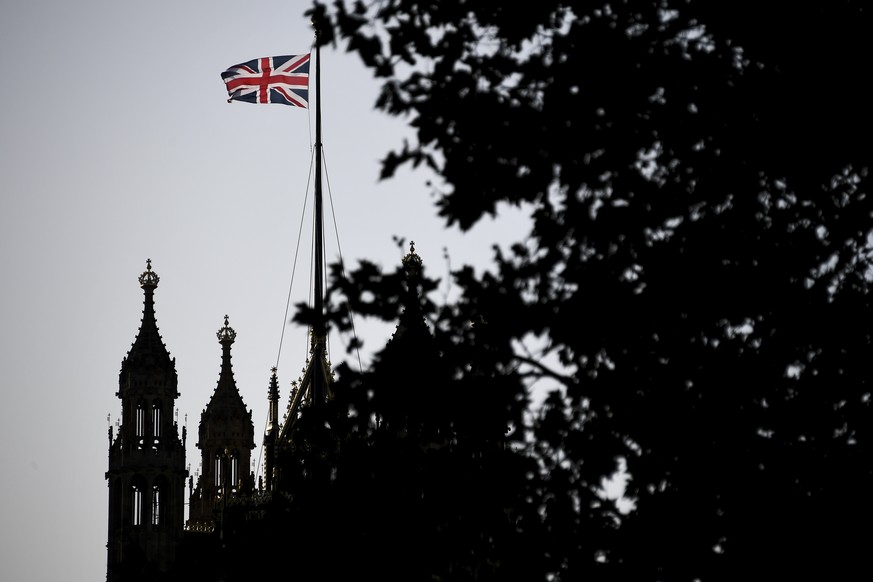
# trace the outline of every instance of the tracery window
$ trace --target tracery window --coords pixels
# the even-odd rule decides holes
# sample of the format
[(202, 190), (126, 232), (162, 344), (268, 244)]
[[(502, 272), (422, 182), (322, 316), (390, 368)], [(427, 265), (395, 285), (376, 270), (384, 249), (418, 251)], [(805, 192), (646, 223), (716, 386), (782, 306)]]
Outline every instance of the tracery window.
[(136, 407), (135, 414), (135, 434), (137, 441), (137, 447), (142, 448), (145, 435), (145, 425), (146, 423), (145, 408), (142, 402), (138, 402)]
[(161, 514), (162, 501), (161, 496), (161, 488), (157, 485), (152, 486), (151, 513), (151, 525), (157, 526), (161, 524), (162, 515)]
[(161, 412), (161, 405), (160, 401), (156, 401), (152, 407), (152, 436), (156, 439), (160, 438), (161, 436), (162, 419)]
[(132, 525), (137, 526), (142, 525), (143, 521), (143, 490), (141, 486), (135, 483), (132, 488)]
[(229, 486), (231, 490), (235, 490), (237, 486), (239, 479), (239, 462), (238, 451), (233, 451), (230, 461), (231, 462), (230, 469), (230, 479)]
[(161, 411), (161, 405), (160, 401), (155, 401), (152, 406), (152, 425), (151, 429), (152, 437), (152, 448), (157, 450), (161, 435), (162, 418)]
[(222, 485), (222, 471), (223, 467), (222, 456), (221, 454), (216, 454), (214, 461), (214, 486), (220, 488)]

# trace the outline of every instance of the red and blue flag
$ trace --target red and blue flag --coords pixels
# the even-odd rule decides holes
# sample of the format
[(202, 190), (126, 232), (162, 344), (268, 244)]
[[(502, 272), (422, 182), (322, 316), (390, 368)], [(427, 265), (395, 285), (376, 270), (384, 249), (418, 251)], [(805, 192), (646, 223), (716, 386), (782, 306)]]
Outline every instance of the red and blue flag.
[(308, 108), (308, 85), (310, 54), (293, 55), (265, 57), (232, 66), (221, 74), (229, 95), (228, 102), (236, 100), (253, 103), (275, 103)]

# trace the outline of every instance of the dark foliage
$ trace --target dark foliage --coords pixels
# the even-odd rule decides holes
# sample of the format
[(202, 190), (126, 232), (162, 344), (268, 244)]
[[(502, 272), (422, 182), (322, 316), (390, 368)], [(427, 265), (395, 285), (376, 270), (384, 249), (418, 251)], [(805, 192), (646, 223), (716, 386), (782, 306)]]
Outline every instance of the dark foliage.
[[(341, 1), (314, 9), (324, 43), (345, 44), (384, 82), (378, 108), (409, 119), (418, 139), (386, 154), (382, 174), (389, 178), (401, 164), (428, 164), (442, 179), (436, 209), (448, 225), (467, 229), (509, 204), (530, 211), (531, 228), (510, 251), (495, 251), (493, 275), (463, 268), (453, 274), (461, 299), (438, 308), (424, 297), (437, 284), (421, 275), (412, 294), (404, 270), (383, 274), (370, 262), (332, 283), (333, 304), (347, 301), (356, 314), (399, 322), (409, 341), (391, 341), (368, 372), (338, 368), (334, 417), (315, 419), (290, 465), (303, 468), (299, 478), (314, 478), (319, 461), (331, 472), (309, 507), (342, 507), (332, 540), (358, 550), (353, 561), (397, 579), (616, 580), (856, 579), (865, 569), (863, 550), (871, 544), (871, 425), (869, 240), (873, 207), (868, 191), (872, 92), (865, 73), (872, 49), (871, 12), (859, 1), (805, 3), (766, 12), (750, 1), (501, 2), (390, 0), (370, 3)], [(623, 513), (601, 493), (603, 481), (624, 461), (633, 509)], [(530, 411), (524, 387), (544, 377), (560, 385), (539, 410)], [(530, 337), (546, 338), (546, 354), (534, 358), (518, 349)], [(349, 326), (346, 313), (330, 310), (333, 326)], [(315, 442), (326, 425), (330, 438)]]

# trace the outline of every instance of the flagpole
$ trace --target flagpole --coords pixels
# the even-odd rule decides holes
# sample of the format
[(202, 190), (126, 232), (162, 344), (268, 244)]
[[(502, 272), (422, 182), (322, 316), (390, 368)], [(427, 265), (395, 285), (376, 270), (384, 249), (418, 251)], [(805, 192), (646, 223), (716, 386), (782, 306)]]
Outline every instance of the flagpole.
[(319, 369), (323, 364), (325, 356), (326, 328), (324, 318), (324, 286), (323, 275), (324, 267), (323, 244), (322, 176), (322, 154), (320, 88), (320, 33), (317, 22), (315, 22), (315, 46), (316, 50), (315, 69), (315, 117), (316, 121), (315, 148), (315, 194), (314, 198), (315, 238), (314, 309), (316, 318), (313, 332), (313, 361), (317, 367), (313, 369), (312, 382), (312, 404), (319, 404), (325, 400), (326, 393), (322, 374)]

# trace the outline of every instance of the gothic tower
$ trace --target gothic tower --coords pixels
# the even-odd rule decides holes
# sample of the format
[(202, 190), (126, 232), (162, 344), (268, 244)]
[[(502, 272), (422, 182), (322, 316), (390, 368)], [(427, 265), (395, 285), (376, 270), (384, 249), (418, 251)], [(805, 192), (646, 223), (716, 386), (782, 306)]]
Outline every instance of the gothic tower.
[(229, 499), (238, 498), (251, 494), (253, 490), (253, 476), (250, 472), (251, 450), (255, 448), (253, 424), (250, 411), (246, 407), (234, 380), (231, 361), (231, 347), (236, 337), (236, 331), (228, 325), (228, 317), (225, 315), (224, 326), (216, 333), (222, 348), (222, 358), (220, 376), (214, 392), (201, 415), (198, 447), (201, 452), (201, 473), (196, 488), (190, 484), (189, 529), (212, 530), (223, 506)]
[(160, 578), (172, 571), (176, 557), (175, 552), (181, 541), (184, 524), (185, 452), (185, 428), (180, 438), (178, 425), (173, 418), (175, 400), (178, 396), (175, 359), (171, 358), (157, 327), (154, 308), (154, 292), (160, 280), (148, 259), (146, 271), (138, 278), (144, 294), (143, 316), (138, 334), (121, 366), (117, 396), (122, 401), (122, 414), (117, 436), (109, 429), (109, 470), (105, 473), (109, 488), (107, 582), (122, 582)]

